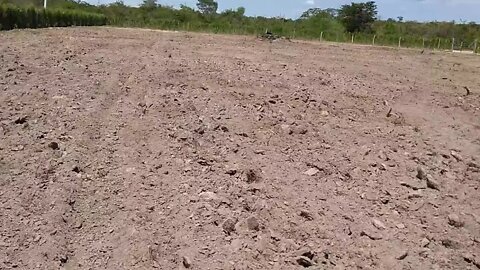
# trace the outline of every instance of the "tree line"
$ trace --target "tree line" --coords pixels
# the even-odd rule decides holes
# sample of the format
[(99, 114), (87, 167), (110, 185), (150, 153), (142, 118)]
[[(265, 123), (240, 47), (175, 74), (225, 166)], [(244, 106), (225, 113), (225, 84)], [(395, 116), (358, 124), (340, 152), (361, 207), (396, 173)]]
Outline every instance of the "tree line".
[[(110, 4), (96, 6), (77, 0), (49, 0), (49, 8), (55, 9), (72, 10), (100, 14), (106, 17), (107, 24), (118, 26), (157, 28), (171, 30), (179, 30), (221, 33), (258, 35), (268, 31), (282, 36), (306, 39), (322, 39), (328, 41), (368, 43), (374, 42), (379, 45), (394, 45), (437, 48), (442, 49), (450, 49), (453, 41), (455, 47), (473, 48), (476, 39), (480, 39), (480, 25), (474, 22), (467, 23), (445, 22), (428, 22), (404, 21), (401, 16), (395, 19), (379, 20), (376, 3), (372, 1), (343, 5), (337, 9), (327, 9), (313, 8), (306, 10), (298, 19), (293, 19), (277, 17), (271, 18), (259, 16), (254, 17), (245, 15), (245, 7), (218, 11), (218, 3), (214, 0), (198, 0), (195, 8), (183, 5), (178, 8), (171, 7), (160, 3), (156, 0), (144, 0), (138, 8), (125, 5), (123, 1), (117, 1)], [(44, 0), (0, 0), (0, 3), (13, 3), (41, 7)]]

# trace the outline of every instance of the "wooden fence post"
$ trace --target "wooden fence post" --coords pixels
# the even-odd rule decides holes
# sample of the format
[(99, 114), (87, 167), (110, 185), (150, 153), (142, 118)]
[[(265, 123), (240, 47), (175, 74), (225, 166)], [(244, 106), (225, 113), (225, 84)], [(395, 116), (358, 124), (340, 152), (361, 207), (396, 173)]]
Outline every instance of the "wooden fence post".
[(423, 38), (422, 41), (422, 48), (425, 48), (425, 38)]
[(441, 41), (440, 37), (438, 40), (438, 44), (437, 49), (440, 49)]
[(473, 52), (476, 53), (477, 51), (478, 40), (476, 39), (474, 42), (474, 47)]
[(320, 35), (320, 41), (323, 41), (323, 30)]
[(375, 43), (376, 35), (373, 36), (372, 44), (374, 47)]
[(354, 43), (354, 34), (352, 34), (351, 43)]
[(400, 49), (401, 45), (401, 37), (399, 37), (398, 46)]
[(454, 49), (455, 38), (452, 38), (451, 50), (453, 53)]

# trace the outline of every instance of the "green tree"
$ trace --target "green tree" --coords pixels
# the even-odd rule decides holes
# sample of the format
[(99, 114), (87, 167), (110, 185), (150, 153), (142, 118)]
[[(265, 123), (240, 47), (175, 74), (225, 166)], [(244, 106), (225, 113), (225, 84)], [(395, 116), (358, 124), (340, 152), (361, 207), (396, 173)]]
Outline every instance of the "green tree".
[(232, 18), (239, 19), (244, 17), (245, 9), (244, 7), (240, 7), (236, 10), (230, 9), (224, 10), (221, 14), (222, 17)]
[(238, 7), (237, 10), (237, 15), (241, 17), (243, 17), (245, 14), (246, 9), (243, 7)]
[(218, 4), (216, 1), (212, 0), (198, 0), (197, 6), (200, 11), (204, 14), (208, 14), (208, 15), (212, 14), (216, 14), (218, 8)]
[(377, 13), (377, 7), (374, 1), (370, 1), (365, 3), (352, 3), (349, 5), (342, 5), (339, 11), (338, 16), (347, 31), (352, 33), (357, 32), (367, 31), (371, 31), (371, 27), (372, 23), (376, 21)]
[(324, 18), (330, 18), (332, 19), (336, 17), (338, 13), (338, 10), (330, 8), (326, 9), (316, 8), (311, 8), (302, 13), (300, 19), (306, 19), (314, 17), (320, 16)]
[(143, 0), (143, 3), (139, 6), (146, 9), (156, 9), (154, 8), (158, 7), (157, 0)]

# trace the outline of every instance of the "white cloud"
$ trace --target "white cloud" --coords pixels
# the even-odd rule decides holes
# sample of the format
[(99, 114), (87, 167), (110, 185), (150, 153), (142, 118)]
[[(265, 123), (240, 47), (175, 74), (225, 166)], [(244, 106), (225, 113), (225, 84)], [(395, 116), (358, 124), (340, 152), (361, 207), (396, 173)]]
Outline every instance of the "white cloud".
[(315, 5), (315, 1), (313, 0), (307, 0), (305, 3), (305, 4), (310, 5)]

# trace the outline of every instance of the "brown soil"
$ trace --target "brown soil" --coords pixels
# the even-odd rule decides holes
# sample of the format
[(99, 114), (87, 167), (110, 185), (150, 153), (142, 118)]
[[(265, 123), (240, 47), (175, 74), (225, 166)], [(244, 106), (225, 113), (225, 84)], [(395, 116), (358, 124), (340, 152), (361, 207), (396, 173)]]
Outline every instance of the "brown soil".
[(272, 43), (247, 37), (104, 28), (71, 28), (2, 32), (0, 39), (0, 269), (260, 269), (453, 269), (479, 269), (480, 263), (480, 58), (472, 55), (437, 53), (346, 45), (281, 40)]

